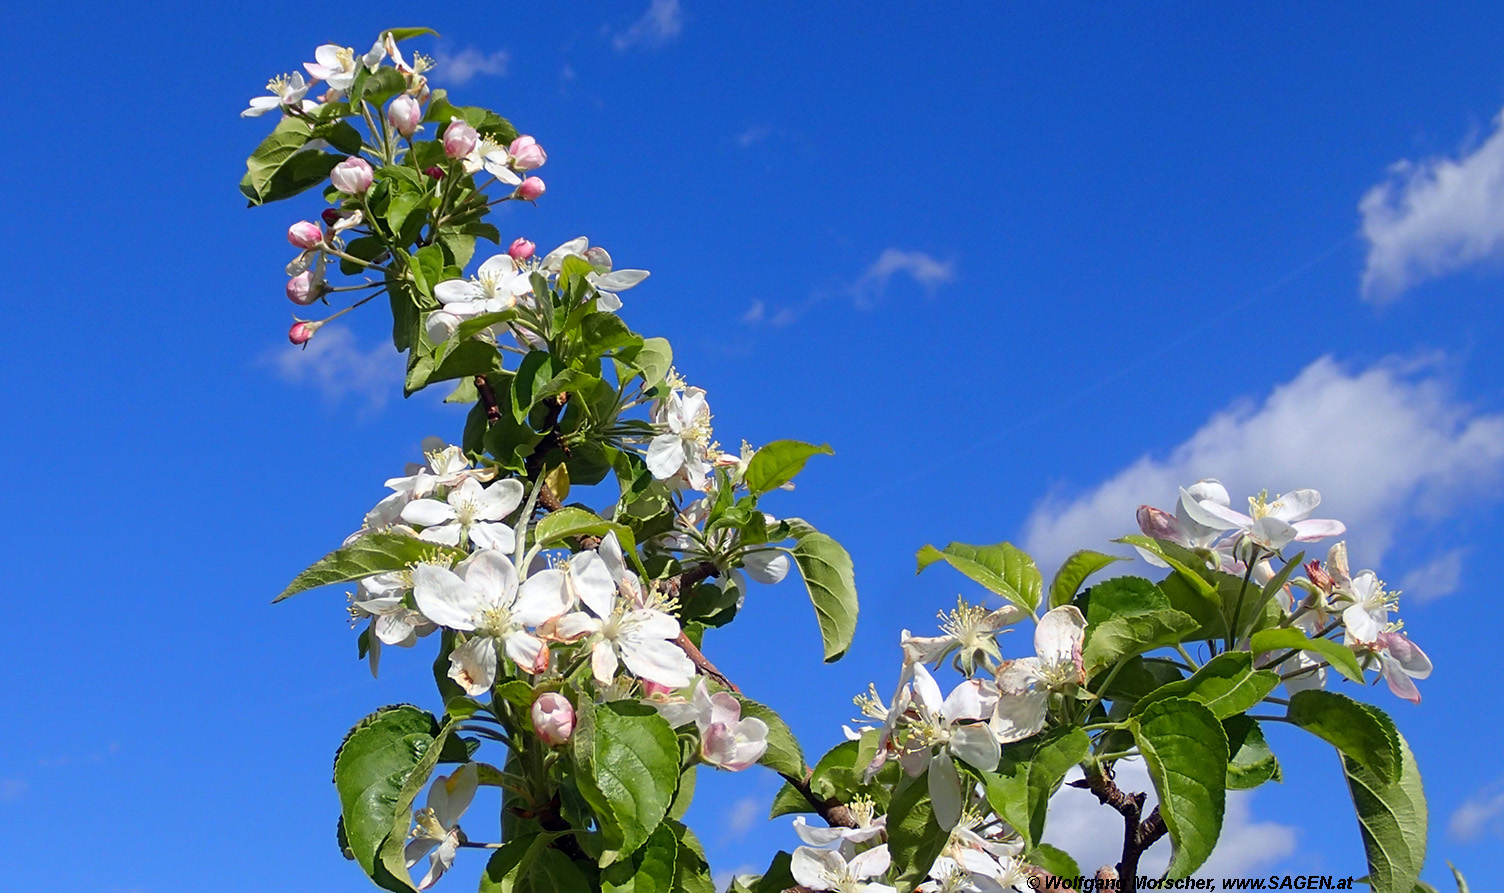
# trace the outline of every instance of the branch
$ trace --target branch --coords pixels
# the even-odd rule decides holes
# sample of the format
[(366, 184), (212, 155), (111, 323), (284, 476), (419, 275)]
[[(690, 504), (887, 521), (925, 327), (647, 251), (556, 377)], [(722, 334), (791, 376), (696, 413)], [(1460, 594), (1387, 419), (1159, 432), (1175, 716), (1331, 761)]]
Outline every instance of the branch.
[(482, 404), (485, 408), (488, 424), (493, 424), (501, 419), (500, 409), (495, 392), (484, 375), (478, 375), (473, 379)]
[(1072, 786), (1087, 788), (1105, 805), (1111, 806), (1123, 816), (1124, 828), (1122, 854), (1116, 868), (1119, 877), (1130, 878), (1137, 876), (1139, 860), (1143, 852), (1166, 833), (1166, 827), (1157, 807), (1141, 822), (1142, 810), (1146, 797), (1144, 793), (1129, 794), (1120, 790), (1110, 776), (1110, 770), (1095, 769), (1086, 772), (1083, 780), (1072, 782)]

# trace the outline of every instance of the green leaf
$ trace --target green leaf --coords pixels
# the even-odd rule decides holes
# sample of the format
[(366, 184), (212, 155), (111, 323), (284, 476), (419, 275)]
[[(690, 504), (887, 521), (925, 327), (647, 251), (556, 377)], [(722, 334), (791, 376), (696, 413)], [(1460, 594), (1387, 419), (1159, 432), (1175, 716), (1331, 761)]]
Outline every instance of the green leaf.
[(744, 483), (753, 494), (760, 494), (772, 491), (793, 479), (802, 469), (809, 458), (815, 455), (833, 455), (833, 451), (826, 443), (819, 446), (793, 440), (779, 440), (768, 444), (757, 450), (748, 463), (744, 477)]
[(768, 869), (753, 883), (745, 888), (744, 893), (779, 893), (797, 885), (791, 871), (791, 854), (785, 851), (779, 851), (773, 858)]
[(277, 602), (304, 591), (326, 585), (351, 581), (387, 571), (402, 570), (414, 563), (463, 560), (465, 553), (459, 550), (396, 533), (376, 532), (361, 537), (350, 544), (330, 553), (296, 576), (272, 602)]
[(591, 358), (598, 358), (623, 349), (640, 345), (643, 339), (631, 331), (616, 313), (604, 312), (596, 312), (588, 315), (582, 320), (580, 327), (581, 338)]
[(426, 354), (416, 347), (411, 351), (409, 367), (404, 386), (405, 394), (410, 395), (432, 383), (482, 375), (490, 376), (499, 374), (502, 370), (500, 355), (493, 345), (478, 340), (460, 341), (451, 340), (445, 343), (443, 356)]
[(489, 859), (479, 886), (480, 893), (547, 893), (592, 889), (594, 885), (584, 869), (559, 850), (549, 845), (560, 835), (553, 833), (523, 835), (507, 840)]
[(343, 120), (335, 119), (320, 123), (314, 127), (311, 136), (315, 139), (323, 139), (345, 156), (357, 156), (363, 147), (362, 135), (352, 126)]
[(1050, 589), (1049, 607), (1053, 609), (1070, 603), (1083, 583), (1089, 576), (1116, 561), (1128, 560), (1120, 556), (1114, 556), (1089, 550), (1082, 550), (1074, 553), (1064, 561), (1051, 582)]
[[(1356, 811), (1369, 867), (1369, 881), (1376, 893), (1409, 893), (1414, 890), (1425, 859), (1428, 824), (1428, 814), (1420, 775), (1412, 752), (1404, 739), (1396, 735), (1399, 756), (1397, 773), (1392, 776), (1375, 773), (1354, 758), (1343, 756), (1344, 771)], [(1459, 889), (1466, 890), (1459, 875)]]
[(801, 747), (789, 727), (774, 710), (754, 700), (735, 694), (742, 707), (741, 718), (753, 717), (761, 720), (768, 725), (768, 748), (758, 763), (782, 774), (802, 778), (807, 769)]
[[(867, 753), (862, 752), (862, 741), (843, 741), (824, 755), (815, 766), (810, 778), (810, 788), (817, 798), (849, 802), (857, 796), (865, 796), (873, 800), (879, 811), (885, 809), (889, 792), (882, 787), (883, 777), (881, 773), (870, 784), (864, 780), (865, 770), (875, 755), (877, 731), (863, 741), (870, 741), (872, 747)], [(806, 797), (791, 785), (785, 783), (775, 796), (769, 818), (775, 818), (783, 814), (815, 812)]]
[(524, 421), (537, 400), (537, 392), (547, 384), (561, 370), (555, 357), (546, 351), (534, 350), (524, 356), (515, 374), (511, 391), (511, 407), (513, 418), (519, 423)]
[(1018, 827), (1028, 844), (1037, 845), (1042, 839), (1050, 799), (1058, 789), (1068, 771), (1086, 757), (1091, 745), (1090, 737), (1079, 726), (1055, 730), (1044, 736), (1036, 748), (1027, 770), (1027, 794), (1028, 818), (1027, 831)]
[(335, 756), (334, 781), (341, 805), (342, 825), (349, 849), (368, 876), (381, 888), (394, 891), (413, 891), (400, 851), (407, 835), (413, 800), (428, 778), (443, 749), (438, 741), (447, 736), (448, 727), (441, 729), (432, 715), (412, 705), (397, 705), (380, 709), (362, 720), (348, 734)]
[(1133, 576), (1124, 576), (1106, 580), (1091, 587), (1073, 601), (1090, 625), (1097, 625), (1118, 616), (1145, 614), (1168, 610), (1172, 607), (1167, 597), (1150, 580)]
[(582, 697), (576, 718), (586, 717), (591, 729), (583, 736), (579, 724), (573, 739), (575, 760), (591, 784), (581, 788), (600, 821), (607, 848), (600, 859), (603, 867), (638, 850), (663, 820), (672, 801), (679, 777), (679, 750), (673, 730), (653, 709), (632, 701), (619, 701), (592, 707)]
[(1082, 873), (1076, 862), (1069, 854), (1051, 844), (1040, 844), (1021, 857), (1025, 863), (1043, 869), (1060, 878), (1071, 878), (1080, 877)]
[[(1253, 634), (1250, 640), (1250, 646), (1253, 653), (1261, 655), (1266, 653), (1293, 650), (1311, 651), (1322, 657), (1335, 669), (1350, 680), (1361, 684), (1365, 681), (1363, 673), (1352, 650), (1343, 644), (1325, 638), (1311, 639), (1302, 630), (1292, 628), (1262, 630)], [(1276, 670), (1286, 665), (1282, 664)]]
[(1252, 670), (1253, 656), (1248, 652), (1235, 651), (1221, 654), (1211, 659), (1189, 678), (1165, 685), (1138, 701), (1130, 714), (1136, 716), (1153, 703), (1167, 698), (1184, 697), (1205, 704), (1218, 719), (1224, 719), (1244, 712), (1257, 704), (1279, 684), (1278, 675), (1267, 670)]
[(428, 36), (441, 37), (439, 33), (429, 28), (423, 27), (406, 27), (404, 28), (394, 28), (386, 29), (383, 34), (390, 35), (393, 41), (400, 42), (418, 36)]
[(255, 149), (247, 160), (247, 172), (241, 183), (241, 189), (253, 206), (262, 204), (276, 174), (312, 137), (312, 127), (299, 119), (291, 117), (283, 117), (273, 130)]
[[(1220, 598), (1212, 588), (1210, 596), (1202, 587), (1208, 586), (1203, 579), (1176, 572), (1171, 574), (1159, 582), (1158, 586), (1168, 599), (1171, 607), (1194, 618), (1201, 627), (1189, 638), (1199, 640), (1218, 639), (1226, 637), (1226, 623)], [(1201, 586), (1192, 583), (1192, 579)]]
[(1269, 748), (1258, 723), (1247, 716), (1234, 716), (1223, 721), (1223, 727), (1228, 737), (1230, 757), (1227, 769), (1226, 785), (1229, 790), (1247, 790), (1258, 786), (1270, 780), (1281, 780), (1281, 773), (1277, 759)]
[(1447, 864), (1453, 875), (1458, 889), (1458, 893), (1470, 893), (1468, 884), (1459, 869), (1448, 860)]
[(978, 546), (952, 542), (941, 551), (928, 544), (920, 550), (917, 556), (917, 574), (936, 561), (944, 561), (990, 591), (1002, 596), (1032, 614), (1040, 602), (1043, 586), (1042, 577), (1033, 560), (1027, 554), (1008, 543)]
[(791, 552), (799, 568), (815, 610), (824, 648), (824, 661), (831, 662), (840, 659), (850, 646), (858, 615), (858, 602), (851, 558), (843, 547), (828, 535), (811, 530), (800, 537)]
[(615, 530), (624, 543), (624, 549), (632, 542), (630, 531), (622, 525), (605, 520), (591, 512), (575, 506), (567, 506), (545, 516), (537, 522), (534, 528), (535, 543), (545, 546), (562, 542), (568, 538), (584, 536), (602, 536)]
[(679, 846), (676, 858), (674, 886), (676, 893), (716, 893), (716, 888), (711, 876), (703, 847), (693, 833), (680, 822), (670, 820), (665, 822), (678, 836)]
[(1228, 743), (1221, 724), (1206, 706), (1184, 697), (1156, 702), (1129, 723), (1160, 800), (1160, 810), (1173, 843), (1172, 854), (1166, 877), (1174, 878), (1188, 877), (1208, 859), (1220, 835), (1225, 808)]
[(926, 774), (909, 780), (894, 795), (889, 807), (887, 828), (895, 885), (900, 893), (910, 893), (924, 879), (949, 840), (949, 831), (940, 827), (934, 816), (929, 794)]
[(1199, 625), (1192, 617), (1178, 611), (1164, 609), (1149, 613), (1117, 616), (1087, 627), (1082, 655), (1088, 676), (1124, 658), (1181, 642), (1191, 633), (1198, 629)]
[(673, 357), (669, 342), (664, 337), (644, 338), (643, 345), (629, 356), (624, 353), (621, 358), (627, 365), (641, 375), (645, 387), (652, 388), (663, 382), (672, 367)]
[(1389, 782), (1398, 781), (1401, 769), (1401, 745), (1399, 736), (1392, 722), (1382, 711), (1343, 695), (1321, 690), (1306, 690), (1295, 693), (1291, 698), (1287, 716), (1290, 721), (1331, 744), (1374, 776)]
[[(665, 823), (658, 826), (645, 845), (629, 858), (618, 861), (602, 872), (602, 893), (670, 893), (674, 890), (675, 868), (680, 844), (672, 828)], [(555, 888), (561, 890), (586, 888)]]

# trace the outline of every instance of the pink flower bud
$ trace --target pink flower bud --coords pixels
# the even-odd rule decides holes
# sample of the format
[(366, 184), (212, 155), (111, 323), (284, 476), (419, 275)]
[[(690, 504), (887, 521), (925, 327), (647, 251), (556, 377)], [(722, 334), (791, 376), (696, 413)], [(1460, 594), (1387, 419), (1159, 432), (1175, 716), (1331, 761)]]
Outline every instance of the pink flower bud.
[(425, 169), (424, 173), (428, 176), (436, 180), (442, 180), (445, 175), (443, 169), (437, 166), (431, 166)]
[(665, 685), (645, 679), (642, 682), (645, 694), (650, 697), (657, 695), (665, 697), (672, 694), (673, 690), (670, 686)]
[(305, 345), (314, 335), (323, 323), (314, 321), (299, 321), (294, 323), (289, 332), (289, 341), (296, 345)]
[(531, 708), (531, 717), (534, 731), (544, 743), (550, 746), (559, 746), (568, 741), (575, 727), (575, 713), (571, 703), (565, 696), (556, 692), (544, 692), (537, 697)]
[(511, 166), (515, 169), (521, 171), (530, 171), (542, 166), (546, 161), (546, 153), (533, 137), (523, 134), (513, 141), (508, 150), (512, 160)]
[(289, 228), (287, 235), (289, 242), (296, 247), (303, 249), (311, 249), (317, 247), (323, 241), (323, 234), (319, 225), (311, 221), (300, 221)]
[(332, 227), (341, 219), (341, 214), (339, 210), (334, 208), (328, 208), (321, 212), (321, 218), (325, 224)]
[(411, 137), (417, 130), (422, 118), (422, 111), (417, 99), (404, 92), (392, 100), (388, 107), (387, 118), (390, 125), (403, 137)]
[(369, 163), (359, 157), (351, 157), (335, 166), (330, 175), (331, 184), (341, 193), (352, 195), (362, 195), (370, 188), (373, 178), (373, 171)]
[(534, 201), (544, 193), (546, 188), (544, 183), (539, 177), (528, 177), (516, 188), (516, 195), (521, 198), (528, 201)]
[(452, 159), (458, 159), (466, 157), (474, 148), (479, 138), (479, 134), (476, 129), (461, 119), (455, 118), (446, 129), (443, 136), (443, 143), (446, 155)]
[(523, 238), (518, 238), (513, 242), (509, 248), (508, 253), (513, 260), (520, 261), (526, 260), (534, 255), (537, 246), (532, 242)]
[(312, 303), (322, 295), (325, 285), (322, 281), (314, 282), (312, 271), (304, 271), (290, 279), (286, 287), (286, 295), (293, 303), (305, 306)]

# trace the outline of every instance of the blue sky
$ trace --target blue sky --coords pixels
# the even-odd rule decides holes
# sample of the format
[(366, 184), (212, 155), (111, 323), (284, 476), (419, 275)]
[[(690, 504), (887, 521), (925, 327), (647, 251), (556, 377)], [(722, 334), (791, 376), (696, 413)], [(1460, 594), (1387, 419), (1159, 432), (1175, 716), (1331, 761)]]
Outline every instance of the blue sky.
[[(90, 4), (11, 11), (9, 138), (0, 142), (8, 303), (16, 317), (3, 338), (5, 460), (19, 522), (1, 576), (13, 629), (0, 662), (0, 831), (10, 843), (2, 870), (12, 890), (117, 891), (368, 889), (335, 849), (331, 751), (352, 722), (384, 702), (434, 703), (424, 654), (389, 652), (379, 681), (358, 660), (337, 589), (268, 605), (285, 581), (348, 534), (427, 434), (457, 435), (463, 415), (427, 396), (404, 402), (379, 313), (354, 314), (301, 354), (285, 345), (284, 230), (318, 200), (246, 211), (235, 189), (244, 159), (269, 124), (237, 116), (270, 76), (296, 67), (326, 40), (363, 47), (384, 26), (427, 23), (445, 35), (429, 46), (456, 98), (497, 108), (549, 149), (544, 200), (498, 215), (501, 232), (551, 246), (581, 234), (654, 277), (625, 297), (629, 325), (673, 340), (680, 371), (708, 390), (722, 443), (791, 437), (834, 446), (771, 511), (804, 516), (848, 545), (856, 564), (864, 611), (850, 658), (826, 667), (797, 581), (755, 591), (738, 623), (707, 650), (751, 695), (781, 708), (814, 755), (833, 744), (866, 682), (892, 685), (900, 628), (923, 629), (970, 584), (940, 568), (915, 578), (912, 553), (926, 542), (1011, 540), (1033, 549), (1048, 573), (1066, 552), (1129, 532), (1137, 504), (1171, 505), (1176, 485), (1218, 475), (1235, 492), (1320, 488), (1324, 515), (1346, 520), (1355, 561), (1407, 591), (1407, 629), (1437, 663), (1418, 708), (1370, 688), (1414, 744), (1432, 804), (1431, 881), (1442, 885), (1450, 858), (1481, 885), (1504, 870), (1504, 788), (1491, 687), (1502, 671), (1490, 564), (1504, 528), (1504, 384), (1498, 352), (1504, 245), (1504, 16), (1496, 4), (1285, 7), (1144, 5), (1129, 9), (854, 4), (633, 3), (448, 10), (417, 21), (413, 6)], [(1235, 799), (1213, 873), (1362, 873), (1361, 845), (1331, 749), (1274, 730), (1287, 781)], [(775, 779), (753, 772), (705, 777), (694, 814), (718, 871), (757, 869), (796, 841), (785, 821), (761, 822)], [(1117, 835), (1112, 814), (1065, 795), (1056, 807), (1057, 840), (1088, 864), (1109, 858), (1093, 837)]]

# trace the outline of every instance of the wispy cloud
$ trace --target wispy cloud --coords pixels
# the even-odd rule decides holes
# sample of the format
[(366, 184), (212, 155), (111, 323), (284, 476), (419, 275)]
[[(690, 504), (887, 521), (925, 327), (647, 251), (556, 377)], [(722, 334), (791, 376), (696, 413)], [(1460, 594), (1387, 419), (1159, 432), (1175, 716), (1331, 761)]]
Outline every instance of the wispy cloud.
[(735, 140), (738, 146), (744, 149), (766, 140), (772, 133), (772, 129), (764, 124), (745, 129), (736, 135)]
[(1460, 586), (1463, 560), (1469, 552), (1464, 546), (1446, 551), (1420, 567), (1413, 569), (1402, 578), (1399, 587), (1409, 599), (1419, 602), (1435, 600), (1455, 592)]
[(1371, 188), (1359, 201), (1363, 236), (1370, 243), (1362, 283), (1364, 297), (1374, 301), (1392, 300), (1416, 284), (1458, 271), (1477, 262), (1504, 257), (1504, 114), (1481, 144), (1455, 158), (1436, 157), (1415, 161), (1401, 161), (1390, 168), (1387, 180)]
[(748, 795), (735, 801), (725, 814), (725, 837), (732, 840), (744, 838), (766, 815), (768, 808), (766, 798), (758, 795)]
[(853, 286), (852, 290), (860, 306), (866, 306), (873, 298), (882, 294), (894, 277), (901, 274), (910, 278), (931, 294), (941, 285), (951, 282), (955, 277), (955, 261), (941, 261), (925, 252), (888, 248), (879, 257), (862, 275)]
[(678, 0), (651, 0), (648, 9), (639, 19), (626, 29), (615, 34), (612, 38), (612, 45), (619, 53), (635, 47), (656, 48), (667, 44), (680, 35), (684, 25), (684, 16)]
[(0, 802), (10, 802), (20, 799), (29, 790), (29, 784), (24, 778), (0, 778)]
[(367, 411), (379, 410), (400, 387), (402, 380), (402, 364), (390, 345), (382, 343), (368, 349), (361, 349), (353, 332), (341, 327), (324, 327), (305, 349), (281, 348), (267, 353), (263, 359), (282, 380), (294, 384), (314, 386), (330, 403), (339, 403), (347, 397), (363, 402)]
[(1042, 564), (1052, 567), (1074, 548), (1094, 547), (1134, 530), (1134, 512), (1141, 503), (1172, 507), (1177, 488), (1205, 477), (1219, 477), (1237, 499), (1266, 487), (1272, 493), (1313, 486), (1324, 494), (1319, 516), (1341, 519), (1351, 530), (1352, 559), (1361, 566), (1377, 563), (1400, 530), (1409, 530), (1418, 522), (1438, 522), (1472, 501), (1498, 499), (1504, 467), (1504, 415), (1480, 413), (1456, 399), (1433, 359), (1421, 362), (1390, 359), (1363, 371), (1349, 371), (1329, 357), (1319, 359), (1259, 402), (1241, 403), (1216, 413), (1189, 438), (1162, 458), (1144, 456), (1087, 492), (1073, 498), (1049, 498), (1035, 508), (1025, 523), (1024, 543)]
[[(1244, 877), (1295, 853), (1297, 832), (1294, 826), (1255, 820), (1252, 813), (1253, 792), (1229, 792), (1221, 835), (1212, 856), (1196, 873), (1197, 877)], [(1051, 799), (1045, 839), (1073, 856), (1085, 874), (1093, 874), (1098, 867), (1115, 865), (1121, 854), (1121, 819), (1087, 791), (1065, 786)], [(1158, 802), (1146, 769), (1138, 759), (1117, 762), (1117, 784), (1125, 791), (1148, 793), (1146, 811)], [(1140, 874), (1160, 874), (1168, 864), (1169, 847), (1162, 844), (1146, 851)]]
[(1448, 821), (1448, 831), (1451, 836), (1463, 842), (1473, 841), (1486, 834), (1504, 837), (1504, 822), (1499, 821), (1504, 812), (1504, 785), (1497, 782), (1484, 790), (1474, 794), (1453, 812)]
[(459, 85), (466, 83), (477, 76), (502, 76), (507, 73), (510, 61), (510, 53), (505, 50), (497, 50), (487, 54), (475, 48), (467, 48), (456, 53), (440, 51), (436, 54), (435, 61), (436, 70), (441, 73), (446, 81)]

